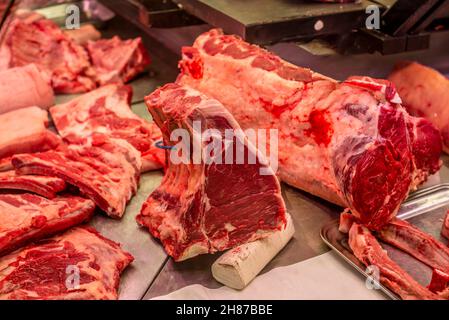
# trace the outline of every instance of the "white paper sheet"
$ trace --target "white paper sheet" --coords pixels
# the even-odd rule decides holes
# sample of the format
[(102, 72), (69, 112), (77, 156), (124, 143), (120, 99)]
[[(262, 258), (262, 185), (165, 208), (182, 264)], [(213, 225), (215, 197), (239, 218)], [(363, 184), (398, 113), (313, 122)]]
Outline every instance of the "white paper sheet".
[(241, 291), (237, 291), (226, 287), (215, 289), (210, 289), (198, 284), (185, 287), (170, 294), (154, 298), (162, 300), (206, 299), (210, 300), (227, 299), (232, 300), (236, 299), (247, 300), (264, 299), (262, 300), (298, 299), (302, 300), (323, 299), (373, 300), (386, 299), (386, 297), (381, 291), (367, 288), (365, 284), (365, 278), (347, 264), (335, 252), (329, 252), (324, 254), (293, 265), (277, 268), (256, 278), (248, 287)]

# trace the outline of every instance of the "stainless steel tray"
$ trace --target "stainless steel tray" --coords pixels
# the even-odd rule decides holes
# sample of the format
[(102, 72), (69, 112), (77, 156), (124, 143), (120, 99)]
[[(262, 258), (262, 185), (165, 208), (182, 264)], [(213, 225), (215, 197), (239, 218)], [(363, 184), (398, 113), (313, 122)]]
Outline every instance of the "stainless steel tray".
[[(438, 240), (447, 243), (447, 240), (443, 238), (440, 234), (444, 218), (449, 207), (449, 184), (441, 184), (435, 186), (420, 190), (412, 194), (402, 206), (398, 214), (399, 218), (407, 220), (425, 232), (433, 236)], [(336, 252), (347, 262), (364, 276), (368, 278), (369, 276), (366, 271), (366, 267), (354, 256), (348, 244), (348, 236), (338, 231), (339, 223), (338, 219), (325, 225), (321, 231), (321, 238), (330, 248)], [(392, 246), (381, 242), (381, 244), (388, 254), (391, 259), (397, 263), (420, 283), (425, 286), (430, 282), (432, 269), (404, 252)], [(380, 283), (377, 283), (379, 287), (386, 295), (392, 299), (400, 299), (398, 296)]]

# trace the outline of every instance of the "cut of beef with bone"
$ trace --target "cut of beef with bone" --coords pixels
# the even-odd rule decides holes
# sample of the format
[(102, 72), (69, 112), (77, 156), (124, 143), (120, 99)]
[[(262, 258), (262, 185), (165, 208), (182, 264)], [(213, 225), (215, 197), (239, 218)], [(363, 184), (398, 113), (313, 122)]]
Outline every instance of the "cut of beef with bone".
[(437, 135), (421, 136), (429, 131), (417, 125), (415, 119), (409, 116), (401, 106), (399, 97), (390, 82), (363, 77), (352, 77), (341, 83), (307, 69), (295, 66), (260, 48), (249, 44), (234, 36), (223, 35), (220, 30), (211, 30), (197, 38), (193, 46), (183, 48), (183, 58), (180, 63), (181, 73), (177, 81), (190, 86), (221, 102), (231, 113), (244, 129), (271, 128), (279, 129), (279, 174), (281, 179), (287, 183), (342, 206), (348, 206), (369, 228), (378, 229), (394, 217), (401, 203), (406, 197), (409, 191), (440, 167), (439, 152), (442, 143)]
[(349, 232), (349, 244), (355, 256), (366, 266), (374, 266), (378, 268), (381, 283), (397, 294), (403, 299), (416, 299), (420, 300), (429, 299), (435, 300), (440, 299), (440, 297), (421, 285), (415, 280), (397, 264), (391, 260), (376, 239), (367, 228), (357, 223), (353, 223)]
[[(274, 231), (285, 227), (285, 207), (280, 190), (280, 186), (271, 168), (267, 166), (263, 157), (242, 133), (234, 139), (228, 139), (225, 145), (232, 150), (237, 143), (242, 146), (246, 143), (243, 149), (249, 160), (253, 155), (256, 160), (253, 165), (246, 159), (243, 164), (237, 164), (235, 150), (232, 154), (233, 160), (225, 163), (224, 157), (226, 148), (220, 152), (215, 150), (213, 159), (222, 159), (214, 162), (211, 158), (195, 159), (195, 155), (185, 155), (185, 162), (169, 161), (168, 168), (161, 184), (150, 196), (143, 206), (137, 221), (148, 228), (153, 235), (161, 240), (168, 254), (178, 261), (187, 259), (200, 254), (216, 252), (265, 237)], [(201, 134), (207, 134), (207, 129), (214, 129), (213, 134), (220, 144), (225, 137), (225, 130), (240, 130), (239, 126), (235, 120), (218, 101), (211, 99), (188, 87), (169, 84), (149, 95), (145, 100), (154, 119), (163, 132), (165, 144), (175, 144), (170, 141), (170, 134), (178, 127), (187, 130), (187, 141), (181, 142), (189, 151), (192, 141), (203, 153), (207, 153), (207, 139), (202, 142), (193, 128), (197, 124)], [(265, 175), (261, 175), (261, 170), (266, 171)]]
[(29, 107), (10, 112), (0, 115), (0, 158), (8, 157), (20, 153), (25, 153), (43, 151), (55, 148), (61, 143), (60, 139), (52, 132), (47, 130), (48, 122), (48, 112), (37, 107)]
[(79, 188), (80, 192), (91, 199), (112, 218), (122, 218), (127, 203), (137, 190), (141, 167), (140, 155), (137, 150), (124, 140), (116, 139), (110, 139), (103, 135), (95, 135), (82, 145), (71, 145), (63, 150), (54, 150), (41, 153), (16, 155), (12, 159), (12, 163), (19, 174), (45, 175), (58, 177)]
[(96, 72), (97, 82), (101, 85), (112, 83), (126, 83), (143, 71), (150, 64), (150, 58), (140, 38), (126, 40), (122, 40), (117, 36), (110, 39), (103, 39), (95, 41), (88, 41), (87, 48), (92, 61), (92, 65)]
[(4, 254), (20, 247), (28, 242), (38, 240), (50, 235), (63, 231), (90, 219), (94, 211), (95, 205), (92, 201), (78, 197), (72, 196), (64, 196), (49, 200), (39, 196), (31, 194), (0, 194), (0, 255)]
[(41, 19), (29, 22), (17, 17), (8, 27), (6, 35), (6, 45), (10, 48), (11, 56), (10, 66), (13, 67), (26, 65), (32, 63), (36, 64), (47, 76), (51, 80), (51, 84), (56, 93), (78, 93), (92, 90), (96, 87), (96, 83), (92, 79), (94, 72), (90, 64), (89, 57), (85, 49), (69, 38), (53, 21), (45, 19)]
[(122, 250), (118, 244), (103, 237), (93, 229), (77, 227), (61, 235), (22, 249), (2, 258), (0, 262), (0, 299), (5, 300), (108, 300), (117, 299), (121, 272), (133, 261), (133, 257), (128, 253)]
[(7, 189), (12, 189), (26, 191), (35, 193), (49, 199), (55, 198), (56, 193), (63, 191), (66, 187), (64, 180), (54, 177), (42, 176), (24, 175), (20, 175), (13, 171), (6, 171), (4, 172), (0, 172), (0, 190)]
[(449, 248), (431, 236), (418, 229), (409, 223), (398, 219), (394, 219), (376, 234), (381, 240), (394, 246), (406, 252), (431, 267), (442, 271), (449, 274)]
[(0, 72), (0, 114), (18, 109), (33, 106), (37, 106), (46, 109), (54, 104), (54, 97), (53, 90), (49, 84), (46, 81), (34, 63), (23, 67), (13, 68)]
[(159, 129), (154, 123), (150, 123), (139, 117), (131, 110), (130, 105), (132, 91), (131, 87), (127, 86), (112, 84), (100, 88), (76, 98), (64, 104), (54, 106), (50, 110), (55, 125), (60, 135), (68, 142), (78, 144), (91, 135), (96, 132), (105, 134), (111, 137), (126, 140), (142, 153), (142, 171), (152, 170), (161, 168), (164, 163), (164, 152), (155, 146), (155, 143), (161, 139), (162, 135)]
[(449, 154), (449, 110), (448, 106), (449, 96), (449, 80), (437, 71), (414, 62), (400, 63), (392, 73), (389, 78), (396, 86), (399, 93), (403, 101), (403, 104), (411, 114), (424, 117), (431, 121), (441, 132), (444, 145), (444, 150)]

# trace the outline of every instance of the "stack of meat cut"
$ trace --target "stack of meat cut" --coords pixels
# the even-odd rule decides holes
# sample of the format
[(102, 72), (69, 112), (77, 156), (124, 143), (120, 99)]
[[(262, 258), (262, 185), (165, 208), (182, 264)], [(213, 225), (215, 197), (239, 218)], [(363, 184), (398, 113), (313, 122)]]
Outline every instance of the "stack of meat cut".
[(118, 37), (93, 41), (89, 41), (85, 46), (81, 45), (67, 33), (62, 31), (53, 21), (45, 19), (37, 14), (14, 17), (3, 32), (4, 34), (0, 52), (0, 67), (5, 68), (18, 67), (33, 64), (37, 66), (56, 93), (80, 93), (93, 90), (99, 85), (116, 82), (122, 83), (127, 82), (143, 71), (150, 62), (149, 55), (143, 45), (141, 38), (130, 40), (122, 40)]

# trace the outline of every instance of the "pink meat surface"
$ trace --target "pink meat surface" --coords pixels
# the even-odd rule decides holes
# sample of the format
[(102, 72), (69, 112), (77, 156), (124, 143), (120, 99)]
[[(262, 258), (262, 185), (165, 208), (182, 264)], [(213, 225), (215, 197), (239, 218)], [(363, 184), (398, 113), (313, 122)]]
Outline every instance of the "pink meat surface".
[(87, 93), (64, 104), (54, 106), (50, 110), (51, 116), (60, 135), (68, 142), (78, 144), (94, 133), (102, 133), (114, 138), (123, 139), (127, 141), (137, 149), (142, 154), (142, 172), (163, 168), (164, 161), (164, 151), (156, 147), (155, 143), (162, 139), (162, 135), (158, 127), (153, 123), (149, 123), (132, 112), (130, 105), (132, 94), (132, 87), (114, 84), (111, 84)]
[(39, 195), (49, 199), (52, 199), (57, 195), (55, 194), (65, 190), (66, 186), (65, 181), (59, 178), (43, 176), (21, 175), (17, 174), (15, 171), (7, 171), (3, 172), (0, 172), (0, 190), (11, 189), (31, 192)]
[(440, 130), (443, 141), (445, 152), (449, 153), (449, 79), (435, 70), (414, 62), (409, 63), (402, 63), (398, 65), (389, 78), (396, 86), (399, 93), (403, 101), (403, 104), (411, 114), (418, 116), (425, 117)]
[(448, 211), (444, 221), (443, 224), (442, 231), (442, 235), (448, 239), (449, 239), (449, 211)]
[(55, 148), (61, 143), (60, 138), (56, 136), (53, 132), (47, 130), (48, 122), (48, 112), (37, 107), (28, 107), (5, 113), (0, 115), (0, 123), (2, 124), (0, 128), (0, 158), (8, 157), (16, 154), (43, 151)]
[(95, 205), (92, 201), (74, 196), (62, 196), (51, 200), (32, 194), (0, 194), (0, 256), (18, 248), (29, 242), (38, 240), (53, 234), (63, 231), (88, 220), (92, 217)]
[[(118, 298), (118, 290), (121, 272), (134, 260), (131, 255), (120, 248), (119, 244), (105, 238), (92, 228), (76, 227), (61, 235), (22, 249), (2, 258), (0, 262), (0, 299), (5, 300), (110, 300)], [(71, 280), (70, 275), (76, 274), (80, 276)]]
[[(265, 159), (247, 139), (245, 134), (229, 141), (232, 149), (238, 141), (242, 145), (246, 142), (244, 149), (245, 154), (252, 155), (257, 160), (252, 165), (246, 159), (243, 164), (237, 164), (235, 151), (233, 151), (233, 160), (229, 165), (224, 162), (224, 150), (215, 158), (221, 157), (221, 163), (204, 160), (195, 163), (193, 154), (188, 163), (168, 161), (168, 168), (161, 184), (149, 197), (143, 206), (137, 220), (141, 225), (148, 227), (152, 235), (160, 239), (166, 250), (177, 262), (201, 254), (224, 250), (265, 237), (275, 230), (279, 230), (285, 226), (285, 205), (281, 195), (279, 182), (270, 167), (265, 164)], [(188, 129), (190, 146), (195, 140), (192, 128), (195, 122), (201, 123), (202, 134), (207, 129), (214, 129), (217, 136), (225, 138), (225, 130), (241, 130), (236, 121), (220, 103), (190, 88), (173, 84), (169, 84), (146, 97), (145, 101), (155, 121), (163, 133), (165, 145), (174, 145), (170, 140), (170, 134), (177, 128)], [(206, 142), (198, 146), (205, 152)], [(262, 168), (268, 172), (265, 176), (259, 172)]]
[[(279, 130), (279, 176), (284, 182), (342, 206), (346, 206), (370, 228), (379, 229), (394, 217), (400, 205), (410, 191), (441, 166), (436, 150), (441, 149), (441, 140), (432, 131), (430, 136), (422, 136), (428, 131), (417, 124), (418, 120), (409, 116), (400, 104), (400, 100), (390, 82), (366, 77), (352, 77), (341, 83), (307, 69), (295, 66), (256, 46), (248, 44), (237, 37), (225, 35), (219, 30), (212, 30), (199, 36), (192, 47), (183, 47), (183, 58), (180, 63), (181, 72), (177, 83), (188, 85), (221, 102), (231, 113), (244, 129), (273, 128)], [(424, 154), (426, 159), (418, 158)], [(426, 150), (433, 150), (427, 155)]]
[(67, 183), (78, 187), (81, 193), (92, 200), (109, 216), (115, 218), (121, 218), (125, 212), (126, 204), (137, 191), (140, 175), (141, 166), (140, 155), (126, 140), (110, 139), (103, 135), (95, 135), (82, 145), (71, 145), (63, 150), (54, 150), (41, 153), (16, 155), (12, 159), (12, 163), (16, 170), (20, 174), (42, 175), (62, 178)]
[(96, 71), (97, 81), (100, 85), (116, 82), (122, 83), (126, 83), (143, 71), (150, 63), (150, 58), (140, 38), (125, 40), (120, 39), (117, 35), (110, 39), (103, 39), (95, 41), (89, 41), (87, 45), (87, 49), (91, 58), (93, 67)]

